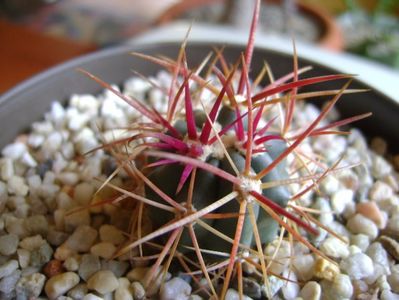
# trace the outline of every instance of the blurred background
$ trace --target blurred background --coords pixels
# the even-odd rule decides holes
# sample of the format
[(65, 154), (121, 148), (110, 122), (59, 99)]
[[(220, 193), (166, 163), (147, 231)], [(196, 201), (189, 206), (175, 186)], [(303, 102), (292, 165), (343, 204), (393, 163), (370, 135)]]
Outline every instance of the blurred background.
[[(239, 27), (248, 25), (252, 14), (253, 0), (78, 0), (0, 0), (0, 94), (31, 75), (73, 57), (124, 42), (141, 33), (177, 20), (185, 20), (217, 24), (226, 24)], [(350, 52), (381, 63), (399, 71), (399, 0), (267, 0), (262, 2), (260, 31), (281, 35), (286, 35), (295, 39), (318, 45), (331, 51), (342, 52)]]

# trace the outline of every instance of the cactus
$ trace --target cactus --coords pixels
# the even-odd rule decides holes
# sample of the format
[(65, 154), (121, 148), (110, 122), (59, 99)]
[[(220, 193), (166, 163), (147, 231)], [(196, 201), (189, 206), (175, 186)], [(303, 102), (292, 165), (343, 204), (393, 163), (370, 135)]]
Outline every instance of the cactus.
[[(266, 67), (252, 83), (249, 78), (255, 32), (259, 9), (257, 0), (248, 44), (245, 51), (233, 66), (228, 66), (221, 51), (216, 51), (215, 59), (204, 72), (209, 56), (197, 69), (189, 70), (185, 52), (185, 41), (180, 50), (177, 60), (153, 57), (142, 54), (134, 54), (168, 69), (172, 75), (171, 87), (165, 94), (168, 107), (166, 113), (158, 112), (143, 101), (124, 95), (112, 86), (86, 71), (81, 71), (131, 105), (147, 120), (140, 130), (128, 138), (104, 145), (104, 149), (125, 149), (118, 152), (117, 159), (124, 170), (134, 178), (135, 190), (124, 193), (137, 204), (132, 213), (132, 239), (115, 256), (123, 254), (138, 247), (140, 257), (150, 257), (153, 252), (157, 254), (145, 282), (147, 286), (152, 282), (154, 271), (163, 263), (166, 270), (174, 258), (180, 262), (183, 270), (193, 275), (194, 281), (199, 282), (192, 268), (201, 271), (207, 281), (209, 295), (223, 298), (233, 279), (242, 280), (242, 262), (248, 262), (258, 267), (266, 283), (268, 274), (263, 248), (283, 230), (316, 252), (322, 255), (298, 230), (299, 226), (312, 235), (317, 235), (317, 223), (298, 206), (288, 207), (288, 203), (312, 188), (334, 168), (330, 168), (301, 177), (291, 178), (287, 172), (289, 163), (288, 158), (306, 138), (338, 132), (333, 128), (364, 118), (367, 114), (350, 118), (326, 125), (320, 125), (341, 95), (347, 92), (350, 76), (342, 74), (300, 79), (299, 75), (308, 69), (299, 69), (294, 52), (294, 71), (262, 88), (259, 83), (266, 72)], [(306, 127), (293, 133), (291, 125), (298, 99), (306, 99), (314, 95), (334, 96), (324, 107), (318, 117)], [(349, 79), (340, 90), (327, 91), (311, 94), (298, 94), (299, 87), (337, 79)], [(266, 112), (277, 106), (282, 110), (280, 127), (274, 118), (266, 119)], [(294, 196), (288, 188), (289, 184), (307, 182), (312, 183)], [(211, 103), (204, 104), (201, 95), (205, 88), (215, 95)], [(211, 74), (219, 83), (207, 83), (208, 78), (201, 73)], [(142, 223), (148, 221), (152, 224), (152, 229), (145, 233)], [(219, 292), (216, 287), (221, 276), (225, 280)]]

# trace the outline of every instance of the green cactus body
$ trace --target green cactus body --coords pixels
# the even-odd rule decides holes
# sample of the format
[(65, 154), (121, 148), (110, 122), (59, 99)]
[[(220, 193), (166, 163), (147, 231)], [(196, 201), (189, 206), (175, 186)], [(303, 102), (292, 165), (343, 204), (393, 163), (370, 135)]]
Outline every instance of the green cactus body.
[[(228, 194), (237, 189), (234, 184), (202, 169), (197, 169), (192, 197), (192, 204), (193, 210), (199, 210), (209, 205)], [(170, 197), (183, 204), (187, 201), (190, 180), (186, 181), (182, 189), (176, 194), (179, 180), (184, 168), (182, 164), (175, 163), (163, 165), (154, 169), (148, 177), (151, 181)], [(279, 225), (257, 202), (253, 200), (252, 205), (262, 243), (267, 243), (273, 240), (278, 233)], [(284, 140), (270, 140), (264, 146), (268, 151), (253, 154), (250, 173), (255, 174), (266, 167), (286, 148)], [(201, 247), (214, 251), (227, 252), (231, 250), (231, 243), (219, 237), (200, 226), (195, 225), (196, 236)], [(237, 217), (219, 219), (203, 219), (207, 224), (233, 240), (237, 224)], [(286, 207), (289, 197), (289, 193), (286, 187), (279, 186), (262, 190), (262, 195), (270, 199), (282, 207)], [(173, 214), (154, 207), (150, 207), (150, 215), (154, 226), (158, 228), (166, 224), (176, 217)], [(247, 246), (253, 247), (255, 243), (253, 228), (250, 218), (245, 216), (240, 243)], [(227, 149), (229, 155), (241, 175), (244, 171), (245, 165), (245, 154), (235, 146), (230, 145)], [(205, 159), (207, 163), (232, 175), (236, 175), (227, 158), (214, 157), (212, 153)], [(219, 112), (217, 120), (222, 127), (228, 126), (236, 121), (236, 112), (228, 106), (222, 106)], [(286, 163), (284, 159), (279, 165), (261, 179), (261, 182), (275, 181), (287, 178)], [(216, 210), (215, 214), (238, 214), (241, 201), (246, 201), (241, 194), (237, 198)], [(187, 252), (189, 248), (184, 246), (192, 247), (192, 242), (186, 228), (180, 239), (180, 251)], [(186, 121), (179, 120), (174, 123), (175, 128), (181, 135), (186, 135), (187, 131)], [(196, 127), (201, 128), (207, 120), (203, 113), (196, 111), (195, 115)], [(146, 196), (150, 199), (162, 202), (162, 198), (146, 186)]]

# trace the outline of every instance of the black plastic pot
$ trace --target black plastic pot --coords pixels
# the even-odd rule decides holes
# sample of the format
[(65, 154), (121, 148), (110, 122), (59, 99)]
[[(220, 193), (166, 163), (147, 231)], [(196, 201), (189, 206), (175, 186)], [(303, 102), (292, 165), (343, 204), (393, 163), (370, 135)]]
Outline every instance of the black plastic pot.
[[(82, 67), (108, 82), (120, 84), (134, 73), (130, 71), (134, 69), (146, 75), (155, 74), (159, 68), (158, 66), (128, 54), (131, 50), (152, 54), (161, 54), (176, 58), (179, 47), (179, 43), (161, 43), (148, 45), (126, 46), (109, 49), (98, 52), (73, 60), (42, 73), (24, 82), (0, 97), (0, 124), (2, 131), (0, 138), (0, 148), (10, 142), (20, 133), (29, 129), (29, 125), (34, 121), (42, 118), (44, 112), (48, 111), (51, 101), (56, 100), (65, 102), (72, 93), (97, 93), (101, 91), (100, 86), (75, 70)], [(388, 139), (392, 151), (399, 151), (399, 146), (396, 142), (399, 135), (399, 105), (394, 100), (371, 90), (365, 93), (344, 95), (337, 106), (343, 117), (349, 116), (366, 112), (372, 112), (373, 116), (355, 124), (360, 128), (370, 137), (378, 135)], [(254, 54), (253, 69), (255, 75), (262, 66), (264, 60), (268, 61), (276, 77), (292, 72), (292, 56), (285, 54), (263, 49), (256, 49)], [(215, 45), (194, 42), (189, 45), (187, 50), (190, 66), (196, 65), (212, 50)], [(300, 59), (300, 65), (311, 65), (315, 67), (305, 76), (315, 76), (336, 73), (331, 69)], [(231, 61), (235, 61), (243, 48), (236, 45), (227, 45), (224, 52), (227, 59)], [(344, 82), (329, 82), (308, 87), (306, 91), (340, 88)], [(355, 79), (350, 87), (355, 88), (367, 88), (369, 86)]]

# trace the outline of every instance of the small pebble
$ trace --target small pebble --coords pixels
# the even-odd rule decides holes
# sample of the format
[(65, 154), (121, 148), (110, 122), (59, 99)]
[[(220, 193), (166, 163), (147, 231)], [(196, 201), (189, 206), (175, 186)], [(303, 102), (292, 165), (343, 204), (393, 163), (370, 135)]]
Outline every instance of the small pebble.
[(376, 224), (371, 220), (367, 218), (361, 214), (356, 214), (348, 220), (347, 224), (347, 228), (353, 233), (357, 234), (361, 233), (366, 235), (370, 237), (370, 239), (374, 240), (377, 237), (378, 233), (378, 229)]
[(56, 250), (54, 254), (54, 258), (60, 260), (60, 261), (64, 261), (69, 257), (75, 254), (76, 252), (67, 247), (64, 243), (63, 245), (59, 246)]
[(0, 237), (0, 254), (3, 255), (8, 256), (14, 254), (16, 251), (18, 246), (19, 240), (18, 236), (14, 234), (6, 234), (1, 236)]
[(384, 156), (386, 153), (388, 147), (387, 143), (383, 138), (379, 137), (374, 137), (371, 141), (370, 146), (373, 151), (377, 154), (381, 156)]
[(327, 255), (334, 258), (344, 258), (348, 256), (349, 254), (348, 245), (346, 244), (342, 241), (335, 237), (328, 237), (321, 245), (320, 250)]
[(19, 239), (26, 237), (29, 233), (26, 227), (26, 223), (24, 219), (14, 218), (16, 217), (10, 217), (5, 220), (5, 226), (6, 230), (9, 234), (13, 234), (19, 237)]
[(33, 274), (26, 276), (21, 277), (19, 281), (17, 283), (16, 288), (17, 298), (23, 298), (25, 297), (29, 299), (32, 298), (38, 298), (41, 293), (45, 283), (46, 279), (46, 278), (43, 274), (39, 273), (33, 273)]
[(141, 300), (145, 298), (145, 290), (141, 283), (137, 281), (133, 281), (131, 285), (132, 293), (134, 299)]
[(119, 284), (117, 279), (114, 274), (110, 271), (106, 270), (102, 270), (93, 274), (89, 279), (87, 283), (87, 287), (92, 290), (94, 290), (102, 294), (106, 294), (114, 291), (118, 288)]
[(37, 249), (31, 252), (30, 258), (30, 262), (31, 266), (34, 266), (41, 267), (51, 259), (54, 252), (51, 246), (46, 242), (44, 244)]
[(315, 263), (315, 259), (313, 255), (311, 254), (307, 254), (303, 255), (299, 255), (292, 258), (292, 264), (297, 275), (299, 279), (303, 281), (307, 281), (311, 279), (313, 276), (314, 269)]
[(101, 269), (104, 270), (108, 270), (112, 271), (115, 275), (118, 278), (124, 275), (127, 271), (130, 266), (130, 264), (129, 263), (125, 261), (111, 260), (101, 260)]
[(329, 196), (335, 193), (339, 189), (339, 185), (340, 185), (339, 181), (335, 176), (331, 175), (329, 176), (328, 176), (320, 182), (320, 190), (327, 195), (329, 195)]
[(21, 268), (25, 268), (29, 266), (30, 262), (31, 251), (24, 249), (18, 249), (17, 251), (18, 261)]
[(6, 145), (3, 149), (1, 153), (2, 153), (2, 156), (10, 158), (14, 160), (16, 160), (20, 158), (27, 150), (27, 148), (25, 144), (17, 142), (18, 143), (14, 143)]
[(92, 246), (95, 241), (97, 237), (97, 231), (89, 226), (85, 225), (82, 225), (77, 228), (76, 229), (70, 237), (66, 240), (65, 244), (71, 249), (78, 252), (85, 252), (89, 251), (91, 246)]
[(321, 284), (323, 293), (323, 299), (330, 300), (341, 300), (350, 299), (353, 293), (353, 287), (350, 279), (348, 275), (342, 274), (338, 274), (338, 275), (334, 277), (333, 281), (322, 280)]
[(356, 211), (364, 216), (369, 219), (375, 222), (376, 225), (381, 229), (384, 223), (384, 218), (378, 206), (375, 202), (360, 202), (362, 203), (358, 203), (356, 207)]
[(14, 163), (12, 159), (10, 158), (3, 158), (0, 162), (0, 175), (2, 180), (7, 181), (14, 176), (15, 172), (14, 169)]
[(365, 252), (367, 248), (368, 248), (370, 244), (370, 240), (368, 236), (364, 234), (356, 234), (351, 236), (351, 245), (354, 245), (361, 249), (361, 252)]
[(66, 272), (57, 275), (49, 279), (48, 280), (45, 285), (45, 291), (47, 296), (51, 299), (55, 299), (60, 296), (66, 293), (67, 292), (79, 283), (79, 277), (76, 273), (72, 272)]
[(48, 231), (47, 237), (46, 237), (48, 242), (53, 246), (60, 246), (68, 237), (68, 235), (64, 232), (55, 230), (55, 228), (51, 228), (51, 226)]
[(379, 238), (379, 240), (380, 242), (389, 254), (397, 261), (399, 261), (399, 244), (396, 240), (384, 235)]
[(55, 260), (53, 259), (46, 264), (43, 269), (43, 273), (49, 278), (50, 278), (63, 272), (63, 269), (62, 262), (58, 260)]
[(393, 292), (398, 293), (399, 293), (399, 264), (397, 264), (392, 268), (392, 272), (391, 275), (388, 276), (387, 279), (391, 287)]
[(300, 289), (300, 288), (297, 282), (297, 278), (296, 274), (292, 271), (288, 269), (286, 269), (283, 273), (284, 278), (286, 278), (289, 280), (283, 285), (282, 289), (282, 293), (286, 300), (287, 299), (294, 299), (299, 295)]
[(399, 213), (396, 213), (389, 219), (386, 227), (387, 231), (389, 232), (391, 237), (398, 237), (399, 235)]
[(359, 295), (366, 293), (368, 290), (368, 285), (365, 281), (361, 280), (352, 280), (352, 283), (354, 291), (353, 297), (354, 295), (355, 299), (357, 299)]
[(314, 275), (319, 278), (324, 279), (328, 279), (326, 280), (332, 281), (335, 276), (340, 273), (340, 269), (339, 268), (336, 264), (325, 259), (321, 257), (317, 257), (314, 269)]
[(337, 294), (344, 298), (351, 298), (353, 293), (353, 287), (351, 281), (351, 280), (348, 275), (344, 274), (338, 274), (338, 275), (334, 277), (333, 284), (333, 292)]
[(178, 299), (180, 300), (187, 299), (190, 294), (192, 289), (190, 285), (185, 281), (179, 277), (175, 277), (161, 286), (160, 293), (160, 299), (163, 300), (173, 300)]
[(341, 214), (344, 210), (347, 205), (352, 202), (354, 197), (354, 193), (353, 190), (349, 189), (339, 189), (339, 190), (335, 192), (332, 196), (331, 200), (333, 211), (338, 214)]
[(381, 293), (381, 297), (380, 295), (381, 300), (399, 300), (399, 295), (398, 293), (394, 293), (388, 290), (383, 290)]
[(376, 181), (371, 188), (369, 192), (369, 196), (370, 200), (378, 202), (382, 201), (389, 198), (393, 196), (393, 189), (386, 183), (382, 181)]
[(239, 295), (239, 294), (236, 290), (232, 289), (228, 289), (225, 296), (225, 300), (251, 300), (251, 298), (245, 295)]
[(384, 248), (380, 242), (373, 242), (368, 248), (366, 252), (366, 253), (372, 260), (375, 268), (377, 268), (381, 269), (381, 272), (377, 272), (377, 270), (374, 271), (374, 273), (382, 273), (378, 275), (389, 275), (390, 273), (390, 265), (387, 251)]
[(65, 231), (70, 232), (74, 231), (77, 227), (82, 226), (84, 225), (89, 226), (91, 222), (91, 218), (88, 209), (83, 207), (78, 206), (73, 208), (72, 208), (63, 219), (64, 223)]
[(81, 278), (86, 281), (95, 273), (101, 269), (101, 265), (100, 261), (98, 257), (90, 254), (85, 254), (81, 256), (81, 261), (80, 263), (78, 272)]
[(105, 300), (105, 299), (94, 294), (90, 293), (86, 295), (83, 298), (83, 300)]
[(92, 246), (90, 249), (91, 254), (96, 255), (102, 258), (109, 259), (115, 254), (116, 250), (116, 245), (115, 247), (112, 243), (106, 242), (102, 242)]
[(389, 174), (392, 170), (392, 166), (382, 157), (378, 155), (373, 155), (372, 157), (372, 161), (371, 172), (373, 176), (377, 179), (379, 179)]
[(44, 238), (47, 234), (48, 230), (48, 222), (46, 217), (42, 215), (35, 215), (27, 218), (26, 223), (26, 227), (31, 235), (40, 235)]
[(321, 287), (318, 282), (312, 281), (310, 281), (306, 283), (301, 290), (299, 296), (303, 298), (305, 300), (319, 300), (321, 297), (321, 292), (322, 294)]
[(80, 283), (73, 288), (68, 291), (67, 295), (73, 299), (80, 300), (82, 300), (87, 293), (88, 295), (88, 290), (86, 284), (82, 283)]
[(130, 288), (130, 282), (127, 278), (123, 277), (118, 279), (118, 283), (119, 283), (118, 287), (115, 291), (114, 296), (114, 298), (124, 300), (133, 300), (133, 296), (131, 291)]
[(125, 241), (125, 238), (122, 232), (114, 226), (105, 224), (106, 225), (101, 226), (99, 230), (100, 237), (101, 241), (106, 242), (112, 243), (114, 245), (118, 245)]
[(65, 261), (64, 260), (63, 267), (68, 271), (78, 271), (80, 263), (80, 256), (76, 255), (68, 257)]
[(274, 257), (274, 258), (269, 267), (269, 270), (275, 274), (280, 274), (285, 270), (288, 265), (290, 260), (291, 252), (290, 245), (288, 241), (282, 240), (281, 243), (280, 247), (278, 249), (278, 240), (275, 240), (267, 245), (264, 252), (266, 256), (272, 257), (277, 250), (277, 254)]
[(74, 200), (78, 202), (79, 204), (84, 205), (88, 205), (91, 201), (95, 191), (95, 189), (93, 185), (87, 182), (84, 182), (80, 183), (75, 186), (74, 195)]
[(0, 279), (4, 277), (6, 277), (10, 275), (16, 270), (17, 270), (18, 266), (18, 261), (16, 260), (10, 260), (5, 263), (1, 265), (0, 266)]
[(362, 279), (369, 276), (373, 274), (374, 268), (373, 262), (370, 257), (365, 254), (361, 253), (355, 253), (342, 260), (340, 264), (340, 268), (344, 271), (353, 279)]
[(40, 248), (40, 247), (46, 243), (46, 242), (42, 237), (41, 235), (34, 235), (36, 236), (27, 237), (20, 241), (19, 246), (24, 249), (31, 251), (33, 251)]
[(0, 281), (0, 294), (1, 296), (1, 292), (8, 294), (14, 291), (17, 283), (21, 276), (21, 271), (19, 270), (15, 270), (14, 272), (7, 276), (2, 278)]
[(14, 175), (9, 178), (7, 183), (8, 191), (11, 195), (12, 194), (20, 196), (25, 196), (27, 195), (29, 190), (29, 186), (25, 184), (25, 180), (22, 177)]

